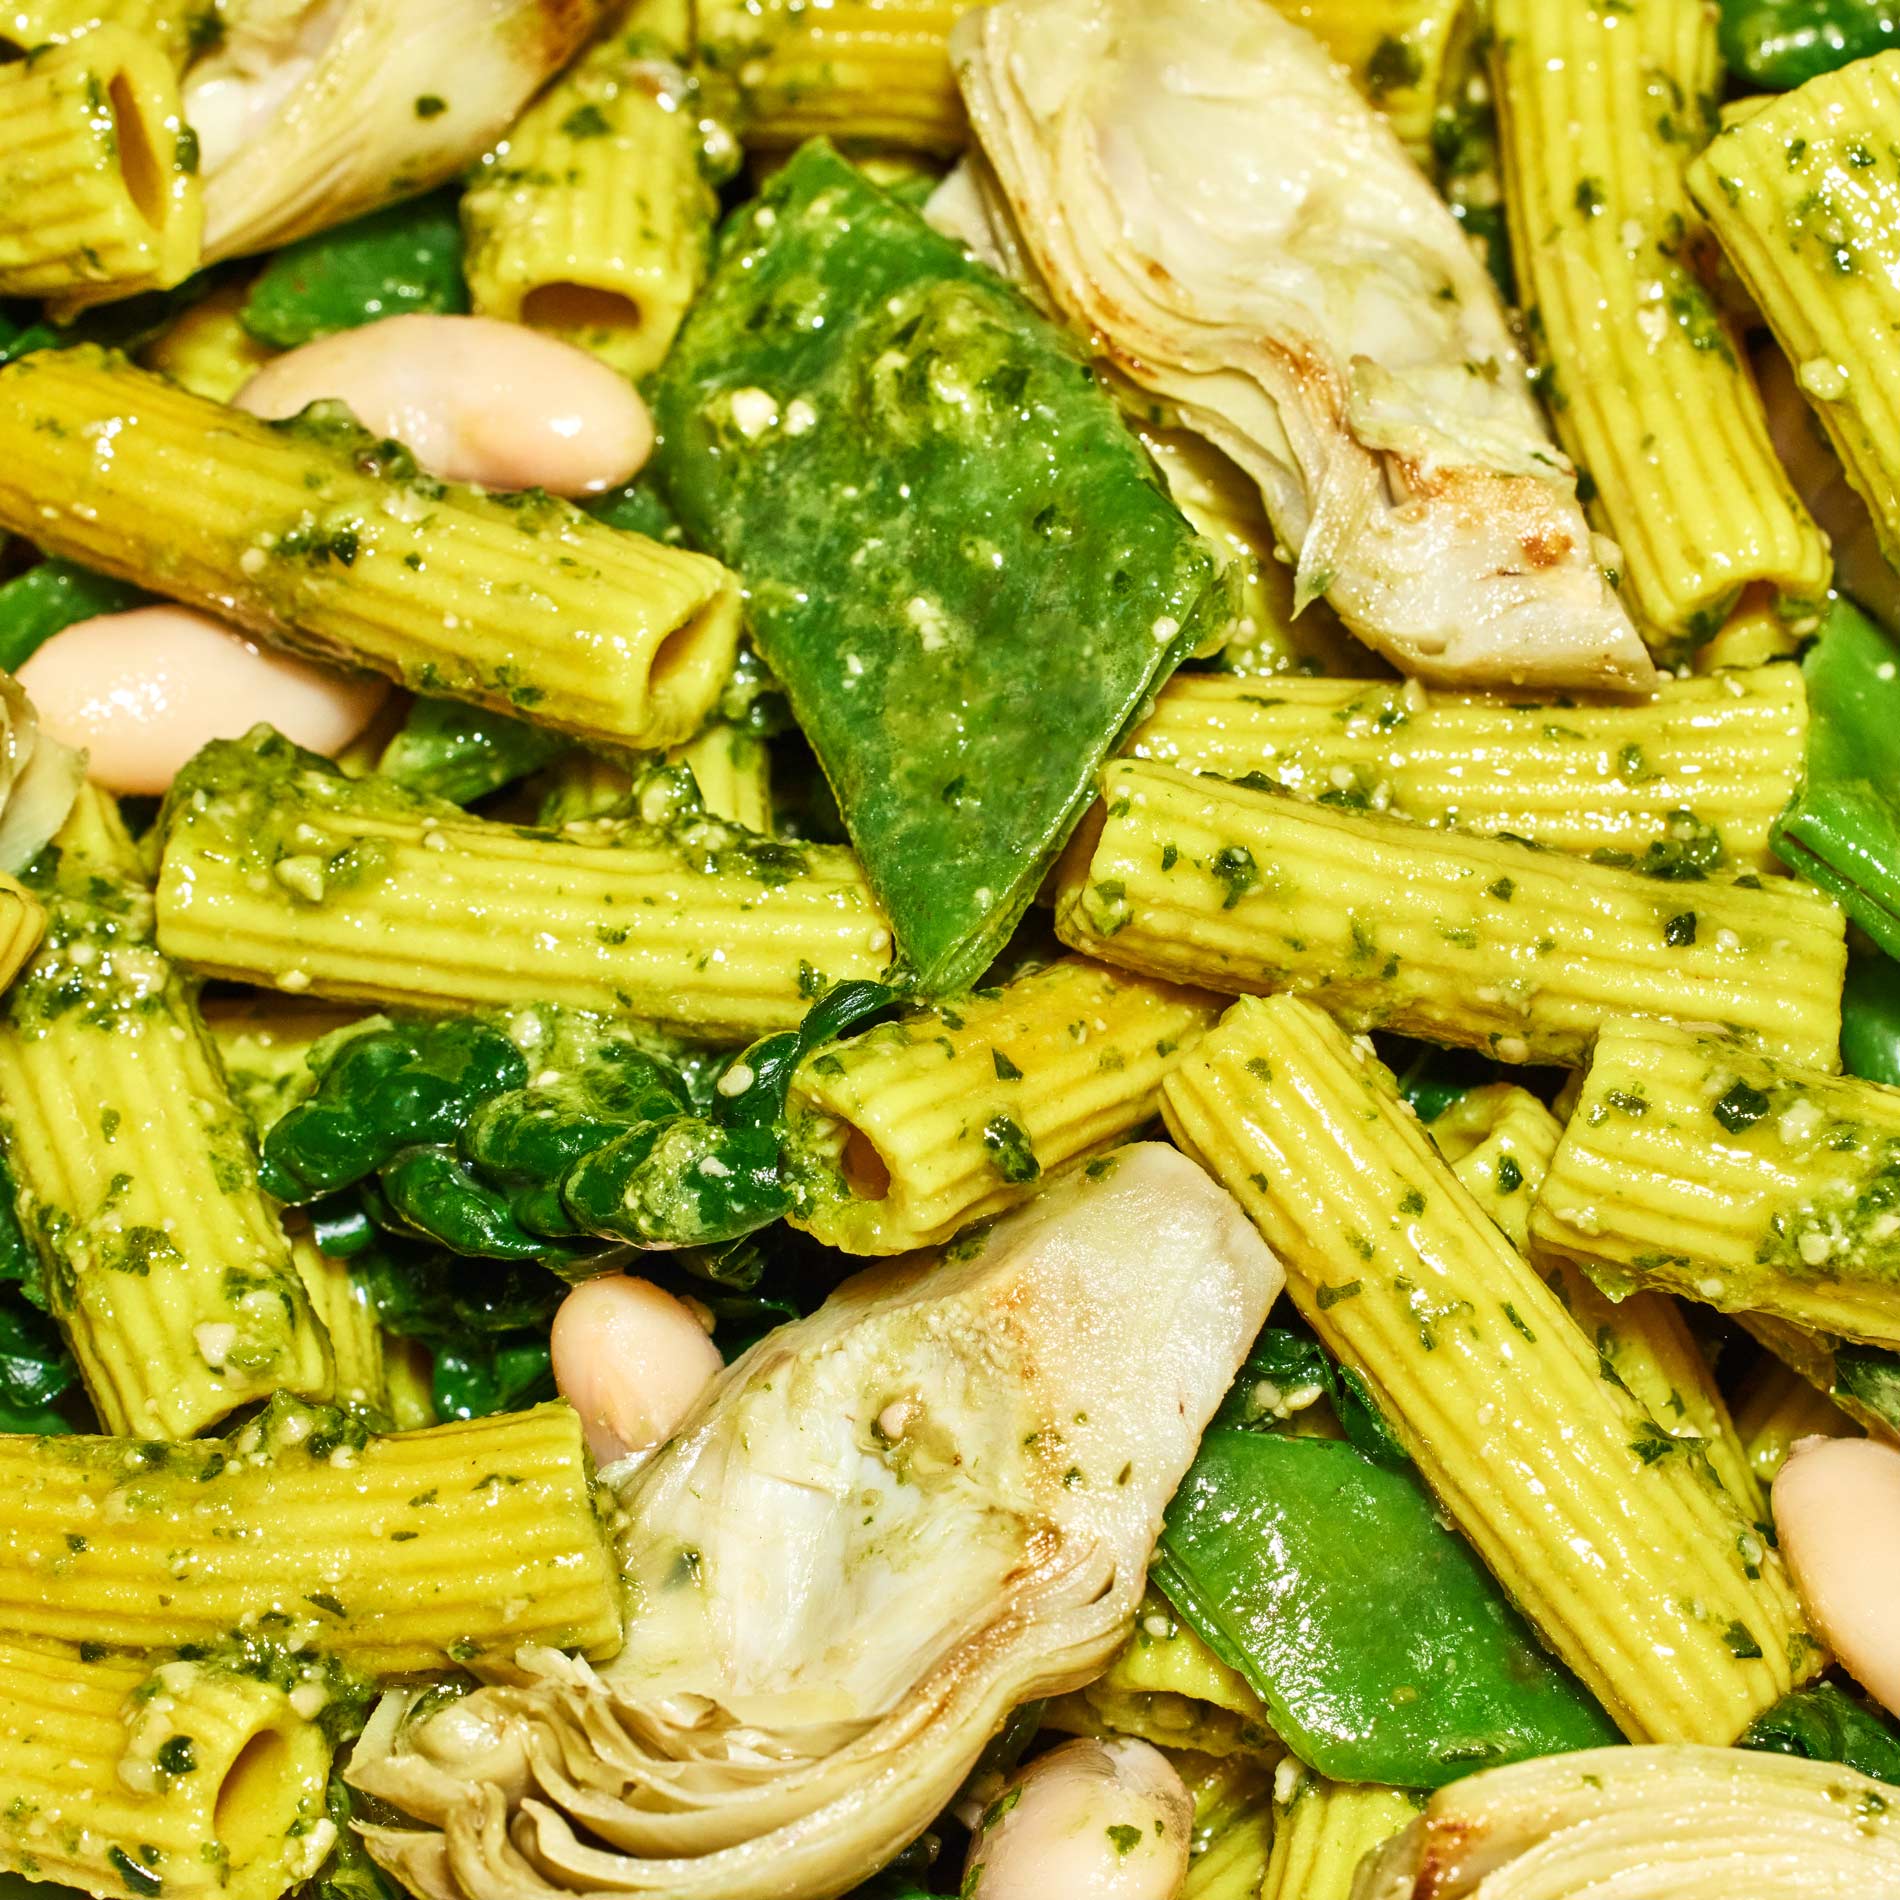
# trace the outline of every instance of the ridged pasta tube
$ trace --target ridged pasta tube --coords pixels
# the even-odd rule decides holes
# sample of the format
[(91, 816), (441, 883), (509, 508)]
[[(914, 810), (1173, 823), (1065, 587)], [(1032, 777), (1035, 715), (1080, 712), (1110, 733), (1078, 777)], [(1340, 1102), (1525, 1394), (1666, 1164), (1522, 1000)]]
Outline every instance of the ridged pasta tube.
[(81, 302), (176, 285), (199, 263), (203, 223), (195, 139), (183, 119), (173, 65), (157, 47), (120, 27), (107, 26), (25, 61), (0, 68), (0, 296), (67, 297)]
[(1680, 859), (1686, 848), (1720, 849), (1737, 869), (1777, 869), (1768, 834), (1800, 782), (1808, 717), (1800, 671), (1792, 666), (1767, 666), (1714, 678), (1666, 679), (1648, 702), (1553, 705), (1497, 696), (1430, 691), (1414, 682), (1178, 674), (1159, 695), (1153, 715), (1132, 735), (1125, 755), (1235, 780), (1261, 779), (1311, 800), (1490, 834), (1505, 833), (1572, 853)]
[(1204, 992), (1123, 974), (1072, 956), (996, 990), (983, 991), (820, 1049), (800, 1065), (788, 1101), (788, 1124), (810, 1202), (793, 1220), (826, 1243), (856, 1253), (888, 1254), (931, 1245), (1034, 1194), (1043, 1174), (1125, 1139), (1155, 1114), (1161, 1080), (1220, 1015), (1220, 1001)]
[(279, 351), (253, 337), (244, 327), (240, 315), (252, 288), (247, 282), (223, 285), (187, 308), (139, 353), (139, 362), (192, 394), (225, 404)]
[(1424, 1797), (1405, 1790), (1327, 1780), (1289, 1759), (1276, 1778), (1273, 1806), (1272, 1849), (1258, 1900), (1353, 1900), (1355, 1872), (1363, 1858), (1417, 1819)]
[(1900, 365), (1888, 344), (1900, 317), (1900, 234), (1893, 219), (1894, 141), (1900, 133), (1900, 53), (1889, 52), (1845, 66), (1771, 102), (1714, 139), (1689, 170), (1689, 185), (1713, 232), (1779, 341), (1859, 494), (1868, 505), (1888, 563), (1900, 563)]
[(1102, 775), (1104, 806), (1078, 831), (1056, 879), (1056, 932), (1070, 947), (1123, 967), (1228, 993), (1307, 993), (1351, 1029), (1385, 1028), (1487, 1051), (1505, 1062), (1581, 1066), (1603, 1021), (1631, 1015), (1728, 1025), (1776, 1053), (1820, 1067), (1838, 1063), (1839, 991), (1845, 969), (1844, 917), (1831, 900), (1795, 880), (1679, 881), (1372, 813), (1339, 810), (1139, 761), (1116, 761)]
[(640, 35), (618, 34), (598, 44), (530, 105), (461, 199), (466, 275), (474, 311), (546, 331), (592, 352), (632, 379), (643, 377), (659, 366), (709, 268), (718, 197), (703, 171), (699, 117), (687, 77)]
[(711, 0), (700, 6), (698, 56), (703, 66), (726, 77), (738, 90), (741, 125), (749, 143), (790, 147), (820, 135), (850, 145), (891, 146), (952, 156), (969, 136), (948, 50), (950, 29), (975, 0), (835, 0), (822, 7), (807, 7), (802, 0)]
[(1768, 1357), (1750, 1373), (1738, 1396), (1734, 1422), (1746, 1460), (1760, 1487), (1768, 1489), (1798, 1439), (1811, 1436), (1836, 1437), (1860, 1435), (1857, 1426), (1821, 1392), (1778, 1360)]
[[(1595, 1346), (1605, 1377), (1619, 1379), (1667, 1434), (1698, 1449), (1747, 1520), (1757, 1523), (1766, 1517), (1765, 1501), (1719, 1387), (1673, 1299), (1659, 1293), (1636, 1293), (1614, 1304), (1574, 1267), (1559, 1264), (1546, 1271), (1545, 1281)], [(1562, 1123), (1530, 1092), (1504, 1084), (1472, 1090), (1426, 1125), (1459, 1181), (1521, 1252), (1527, 1246), (1530, 1211), (1562, 1136)]]
[(215, 1043), (231, 1097), (245, 1111), (259, 1136), (315, 1084), (305, 1061), (308, 1050), (324, 1036), (362, 1018), (358, 1010), (254, 991), (241, 999), (210, 999), (201, 1007), (205, 1025)]
[(312, 1309), (329, 1338), (334, 1364), (333, 1398), (340, 1407), (381, 1426), (394, 1421), (385, 1378), (385, 1338), (365, 1289), (353, 1277), (346, 1262), (323, 1253), (306, 1231), (291, 1236), (292, 1259)]
[(736, 648), (739, 604), (735, 580), (711, 559), (605, 526), (545, 494), (492, 495), (422, 477), (395, 443), (379, 443), (327, 407), (275, 425), (190, 394), (92, 347), (36, 353), (0, 370), (0, 431), (15, 448), (0, 468), (0, 525), (29, 535), (46, 549), (210, 611), (256, 635), (339, 665), (368, 667), (427, 695), (459, 698), (616, 746), (647, 747), (683, 741), (699, 728), (729, 674)]
[(1814, 1333), (1762, 1312), (1744, 1312), (1735, 1316), (1744, 1329), (1764, 1348), (1870, 1435), (1900, 1442), (1900, 1420), (1891, 1406), (1882, 1407), (1868, 1401), (1876, 1395), (1861, 1390), (1863, 1371), (1851, 1360), (1844, 1366), (1841, 1359), (1842, 1342), (1831, 1336)]
[(104, 27), (117, 27), (160, 48), (175, 67), (182, 68), (197, 49), (221, 29), (217, 0), (0, 0), (0, 54), (27, 55), (48, 45), (65, 43)]
[(1726, 1038), (1655, 1024), (1614, 1023), (1601, 1034), (1577, 1105), (1531, 1217), (1531, 1245), (1538, 1259), (1580, 1261), (1612, 1292), (1650, 1286), (1729, 1311), (1758, 1311), (1803, 1328), (1895, 1348), (1900, 1337), (1900, 1091), (1777, 1062)]
[(50, 916), (47, 941), (6, 996), (0, 1024), (0, 1131), (22, 1227), (44, 1264), (51, 1305), (66, 1332), (97, 1414), (109, 1430), (146, 1438), (186, 1438), (278, 1389), (328, 1397), (332, 1375), (328, 1342), (310, 1310), (275, 1213), (259, 1187), (249, 1129), (227, 1092), (216, 1051), (196, 1012), (185, 976), (154, 947), (151, 893), (139, 858), (108, 797), (88, 787), (35, 875)]
[(0, 1641), (0, 1792), (0, 1870), (105, 1896), (204, 1896), (206, 1900), (271, 1900), (317, 1872), (335, 1835), (324, 1819), (331, 1746), (316, 1723), (299, 1715), (283, 1689), (207, 1663), (85, 1659), (73, 1647)]
[(245, 741), (210, 745), (180, 773), (164, 812), (157, 923), (166, 952), (202, 970), (289, 991), (430, 1009), (517, 1004), (522, 997), (660, 1022), (701, 1041), (735, 1041), (796, 1024), (830, 981), (880, 976), (890, 959), (891, 937), (852, 854), (838, 847), (770, 844), (709, 821), (673, 831), (610, 819), (551, 832), (492, 823), (377, 780), (348, 781), (262, 727)]
[(1512, 243), (1549, 406), (1562, 444), (1594, 480), (1601, 518), (1622, 550), (1624, 596), (1654, 649), (1672, 655), (1713, 636), (1746, 585), (1770, 586), (1792, 610), (1819, 611), (1831, 575), (1827, 541), (1796, 498), (1771, 446), (1764, 412), (1734, 336), (1695, 273), (1697, 222), (1683, 170), (1713, 128), (1707, 116), (1721, 73), (1714, 13), (1699, 0), (1496, 0), (1492, 60)]
[(1252, 1756), (1176, 1756), (1175, 1762), (1194, 1800), (1192, 1855), (1179, 1900), (1256, 1900), (1267, 1863), (1273, 1824), (1271, 1798), (1274, 1771)]
[(1436, 116), (1467, 72), (1477, 9), (1470, 0), (1274, 0), (1278, 10), (1315, 35), (1351, 75), (1358, 88), (1385, 113), (1415, 158), (1428, 165), (1432, 157), (1432, 134)]
[(1727, 1742), (1820, 1662), (1779, 1560), (1702, 1465), (1656, 1426), (1631, 1394), (1603, 1377), (1596, 1352), (1544, 1282), (1468, 1197), (1369, 1054), (1307, 1002), (1242, 1000), (1163, 1086), (1164, 1112), (1178, 1143), (1224, 1181), (1283, 1260), (1294, 1301), (1330, 1350), (1361, 1376), (1444, 1508), (1552, 1650), (1573, 1669), (1630, 1739)]
[(729, 722), (715, 721), (669, 755), (670, 762), (690, 768), (708, 814), (768, 838), (774, 832), (769, 751), (763, 738)]
[(37, 899), (12, 878), (0, 873), (0, 989), (10, 982), (38, 946), (45, 927), (45, 914)]
[(231, 1439), (149, 1447), (109, 1438), (0, 1437), (0, 1491), (9, 1501), (0, 1536), (0, 1631), (144, 1650), (215, 1641), (264, 1617), (282, 1634), (373, 1676), (429, 1671), (539, 1643), (605, 1657), (620, 1643), (619, 1582), (593, 1502), (580, 1420), (566, 1404), (379, 1437), (345, 1413), (280, 1398)]

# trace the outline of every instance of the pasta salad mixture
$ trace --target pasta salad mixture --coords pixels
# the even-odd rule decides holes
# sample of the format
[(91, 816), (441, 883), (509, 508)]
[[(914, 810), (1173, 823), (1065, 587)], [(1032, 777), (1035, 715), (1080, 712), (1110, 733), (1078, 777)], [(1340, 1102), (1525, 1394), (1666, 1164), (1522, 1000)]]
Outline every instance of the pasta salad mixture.
[(1900, 1900), (1900, 6), (1852, 0), (0, 0), (0, 1900), (1769, 1900)]

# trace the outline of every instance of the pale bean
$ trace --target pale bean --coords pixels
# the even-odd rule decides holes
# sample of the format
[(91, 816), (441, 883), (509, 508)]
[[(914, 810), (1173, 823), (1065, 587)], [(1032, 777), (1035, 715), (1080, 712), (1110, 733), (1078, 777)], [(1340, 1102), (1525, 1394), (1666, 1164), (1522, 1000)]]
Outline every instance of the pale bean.
[(568, 497), (598, 494), (625, 484), (645, 464), (653, 444), (652, 423), (641, 397), (626, 380), (583, 350), (525, 327), (481, 317), (410, 314), (352, 329), (292, 350), (261, 369), (238, 394), (235, 406), (267, 418), (291, 417), (318, 400), (339, 399), (370, 432), (399, 440), (425, 470), (440, 477), (509, 491), (535, 487)]
[(210, 616), (177, 605), (159, 605), (81, 620), (55, 634), (21, 666), (18, 677), (36, 708), (43, 731), (89, 753), (88, 775), (113, 793), (162, 794), (187, 760), (213, 738), (237, 738), (262, 721), (306, 749), (331, 757), (361, 734), (387, 695), (387, 682), (334, 672), (265, 648)]
[(1799, 1440), (1773, 1484), (1773, 1507), (1779, 1542), (1817, 1634), (1863, 1687), (1895, 1714), (1900, 1714), (1900, 1450), (1870, 1440), (1813, 1438)]
[(1192, 1803), (1178, 1773), (1159, 1751), (1139, 1740), (1071, 1741), (1035, 1759), (1015, 1775), (975, 1830), (967, 1859), (963, 1892), (977, 1900), (1176, 1900), (1186, 1876), (1192, 1824)]
[(647, 1449), (669, 1438), (723, 1364), (719, 1352), (687, 1305), (646, 1280), (611, 1274), (583, 1283), (566, 1296), (554, 1317), (550, 1345), (555, 1384), (578, 1412), (595, 1462), (603, 1467), (633, 1451)]

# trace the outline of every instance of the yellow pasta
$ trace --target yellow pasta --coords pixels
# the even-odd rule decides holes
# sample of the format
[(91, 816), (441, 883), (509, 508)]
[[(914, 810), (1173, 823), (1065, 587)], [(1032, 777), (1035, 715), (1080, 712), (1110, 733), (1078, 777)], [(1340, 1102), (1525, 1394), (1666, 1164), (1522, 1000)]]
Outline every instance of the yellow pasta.
[(1384, 111), (1415, 157), (1425, 163), (1431, 158), (1433, 124), (1467, 74), (1474, 46), (1477, 8), (1471, 0), (1274, 0), (1277, 9), (1316, 35), (1348, 71), (1361, 91)]
[[(1576, 1269), (1560, 1264), (1545, 1273), (1548, 1285), (1595, 1346), (1605, 1377), (1619, 1379), (1663, 1430), (1705, 1456), (1724, 1489), (1751, 1523), (1765, 1518), (1765, 1502), (1720, 1389), (1674, 1301), (1659, 1293), (1636, 1293), (1614, 1304)], [(1521, 1252), (1527, 1244), (1530, 1210), (1562, 1137), (1562, 1123), (1529, 1092), (1503, 1084), (1472, 1090), (1428, 1124), (1428, 1132), (1461, 1183)]]
[(181, 773), (165, 812), (157, 926), (167, 953), (201, 970), (287, 991), (428, 1009), (540, 1001), (645, 1018), (704, 1041), (738, 1041), (796, 1024), (830, 981), (880, 976), (890, 959), (892, 939), (853, 855), (839, 847), (778, 845), (702, 822), (689, 838), (633, 820), (601, 820), (560, 831), (525, 830), (480, 819), (377, 780), (346, 781), (263, 728), (248, 740), (210, 746)]
[(0, 1870), (102, 1896), (215, 1896), (217, 1900), (270, 1900), (317, 1872), (332, 1839), (324, 1815), (331, 1746), (316, 1723), (298, 1714), (285, 1690), (207, 1662), (146, 1663), (127, 1659), (85, 1660), (73, 1647), (0, 1641), (0, 1843)]
[(658, 367), (707, 273), (719, 201), (703, 169), (701, 119), (690, 80), (640, 33), (613, 35), (586, 54), (528, 108), (462, 199), (466, 275), (475, 312), (541, 329), (589, 350), (630, 377), (642, 378)]
[(539, 1642), (604, 1657), (620, 1643), (619, 1581), (593, 1501), (579, 1418), (564, 1404), (380, 1437), (342, 1411), (279, 1398), (232, 1439), (143, 1448), (117, 1439), (0, 1437), (0, 1489), (9, 1505), (0, 1533), (0, 1632), (145, 1650), (216, 1641), (267, 1616), (285, 1641), (319, 1649), (372, 1676), (435, 1670)]
[(1597, 1353), (1547, 1286), (1469, 1198), (1370, 1056), (1309, 1003), (1278, 997), (1242, 1001), (1163, 1086), (1169, 1130), (1239, 1198), (1287, 1269), (1289, 1292), (1324, 1343), (1361, 1376), (1447, 1512), (1551, 1648), (1577, 1673), (1631, 1740), (1728, 1742), (1820, 1660), (1777, 1557), (1705, 1469), (1619, 1385), (1603, 1379)]
[(1044, 1726), (1073, 1733), (1133, 1735), (1156, 1745), (1211, 1755), (1278, 1753), (1280, 1745), (1271, 1728), (1270, 1713), (1240, 1675), (1216, 1658), (1194, 1631), (1181, 1622), (1166, 1598), (1151, 1587), (1142, 1603), (1132, 1634), (1106, 1670), (1085, 1688), (1051, 1703), (1044, 1716)]
[(1849, 64), (1775, 100), (1713, 140), (1689, 171), (1689, 185), (1724, 252), (1765, 316), (1874, 520), (1888, 562), (1900, 561), (1900, 369), (1889, 341), (1900, 316), (1900, 235), (1893, 218), (1892, 144), (1900, 132), (1900, 53), (1890, 52)]
[(1801, 1329), (1900, 1347), (1900, 1211), (1892, 1211), (1895, 1158), (1900, 1155), (1900, 1091), (1785, 1064), (1718, 1036), (1654, 1024), (1615, 1023), (1605, 1029), (1530, 1221), (1534, 1258), (1578, 1262), (1612, 1293), (1652, 1287), (1734, 1312), (1761, 1313)]
[(139, 353), (139, 362), (191, 393), (219, 403), (229, 403), (256, 372), (280, 352), (252, 337), (239, 318), (251, 290), (248, 283), (234, 283), (215, 290), (186, 309)]
[(383, 1334), (366, 1292), (353, 1278), (345, 1261), (324, 1254), (307, 1232), (298, 1231), (290, 1237), (293, 1262), (312, 1309), (329, 1338), (334, 1366), (333, 1396), (337, 1405), (378, 1425), (394, 1423), (385, 1374)]
[(1720, 73), (1715, 14), (1699, 0), (1497, 0), (1493, 21), (1493, 85), (1499, 112), (1513, 251), (1548, 402), (1561, 442), (1593, 482), (1602, 519), (1621, 550), (1623, 593), (1652, 647), (1671, 654), (1714, 636), (1745, 586), (1771, 587), (1792, 616), (1819, 610), (1831, 575), (1827, 541), (1796, 498), (1770, 444), (1764, 412), (1733, 334), (1695, 274), (1696, 219), (1683, 171), (1713, 129), (1706, 116)]
[[(736, 650), (739, 602), (734, 579), (713, 560), (605, 526), (540, 492), (496, 496), (418, 476), (405, 453), (318, 409), (288, 423), (268, 423), (190, 394), (90, 347), (35, 353), (0, 370), (0, 430), (15, 447), (0, 470), (0, 524), (30, 534), (43, 548), (214, 612), (256, 634), (326, 660), (383, 672), (419, 692), (462, 699), (614, 745), (669, 745), (697, 731), (726, 680)], [(108, 461), (93, 452), (101, 432), (115, 443)]]
[(216, 43), (224, 31), (218, 0), (0, 0), (0, 58), (12, 53), (25, 56), (46, 45), (66, 43), (104, 27), (117, 27), (159, 48), (173, 65), (182, 69), (196, 53)]
[(47, 942), (6, 997), (0, 1027), (0, 1129), (23, 1228), (42, 1259), (53, 1309), (63, 1324), (96, 1411), (108, 1429), (149, 1438), (187, 1437), (280, 1388), (324, 1398), (332, 1379), (329, 1345), (306, 1300), (278, 1220), (258, 1185), (249, 1129), (225, 1088), (216, 1051), (197, 1016), (185, 977), (153, 946), (151, 897), (141, 862), (108, 798), (88, 787), (47, 858), (41, 893), (51, 914)]
[(1649, 702), (1551, 705), (1485, 695), (1429, 691), (1414, 682), (1289, 678), (1266, 682), (1207, 674), (1177, 674), (1125, 748), (1128, 756), (1249, 783), (1264, 781), (1311, 800), (1490, 834), (1505, 833), (1565, 851), (1622, 861), (1676, 863), (1697, 856), (1751, 870), (1777, 869), (1768, 834), (1801, 780), (1808, 718), (1801, 673), (1794, 666), (1765, 666), (1716, 678), (1668, 679)]
[(260, 993), (240, 1000), (225, 998), (207, 1001), (202, 1010), (205, 1025), (216, 1047), (232, 1099), (244, 1110), (259, 1136), (314, 1085), (304, 1058), (319, 1039), (362, 1018), (358, 1010)]
[(1120, 974), (1079, 958), (1066, 958), (995, 991), (983, 991), (817, 1050), (796, 1073), (787, 1107), (791, 1145), (804, 1182), (805, 1202), (794, 1221), (828, 1244), (856, 1253), (892, 1254), (930, 1245), (1033, 1194), (1042, 1177), (1083, 1155), (1118, 1143), (1154, 1116), (1161, 1080), (1219, 1015), (1220, 1002), (1206, 993)]
[(1581, 1065), (1601, 1022), (1628, 1015), (1728, 1024), (1774, 1053), (1822, 1067), (1837, 1064), (1845, 922), (1833, 902), (1793, 879), (1683, 882), (1376, 814), (1329, 808), (1140, 761), (1118, 761), (1103, 771), (1103, 809), (1084, 823), (1058, 871), (1056, 931), (1073, 948), (1120, 966), (1229, 993), (1307, 993), (1351, 1029), (1380, 1027), (1485, 1050), (1505, 1061)]
[(853, 144), (913, 149), (950, 156), (962, 148), (968, 132), (948, 52), (949, 30), (975, 0), (837, 0), (818, 8), (796, 0), (706, 0), (698, 9), (698, 54), (703, 66), (735, 88), (746, 139), (770, 146), (792, 146), (818, 135)]
[(1807, 1437), (1838, 1437), (1859, 1435), (1856, 1426), (1836, 1405), (1790, 1368), (1771, 1357), (1765, 1357), (1740, 1390), (1735, 1410), (1735, 1425), (1749, 1468), (1765, 1493), (1797, 1440)]
[(1890, 1413), (1865, 1402), (1851, 1370), (1844, 1377), (1838, 1354), (1842, 1342), (1831, 1336), (1810, 1332), (1767, 1314), (1745, 1311), (1734, 1316), (1759, 1344), (1869, 1435), (1900, 1442), (1900, 1425)]
[(1417, 1818), (1424, 1797), (1402, 1790), (1368, 1785), (1334, 1782), (1290, 1762), (1276, 1780), (1271, 1855), (1258, 1900), (1353, 1900), (1355, 1874), (1362, 1859)]
[(14, 879), (0, 874), (0, 989), (9, 983), (37, 948), (45, 928), (45, 913), (37, 899)]
[(120, 27), (107, 25), (23, 62), (0, 68), (0, 296), (61, 297), (74, 304), (176, 285), (199, 263), (203, 221), (195, 136), (184, 123), (173, 65), (157, 46)]
[(1173, 1760), (1195, 1802), (1191, 1858), (1179, 1900), (1256, 1900), (1267, 1865), (1273, 1826), (1271, 1795), (1276, 1771), (1248, 1753), (1216, 1757), (1198, 1754), (1177, 1754)]

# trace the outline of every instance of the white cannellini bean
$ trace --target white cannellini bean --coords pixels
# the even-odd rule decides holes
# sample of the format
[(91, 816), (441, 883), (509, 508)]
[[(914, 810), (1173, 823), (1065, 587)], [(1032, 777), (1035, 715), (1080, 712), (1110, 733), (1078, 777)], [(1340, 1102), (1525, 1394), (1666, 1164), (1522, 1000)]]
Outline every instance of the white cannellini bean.
[(1818, 1635), (1869, 1693), (1900, 1716), (1900, 1450), (1870, 1440), (1810, 1438), (1800, 1440), (1773, 1483), (1773, 1508), (1779, 1543)]
[(632, 1451), (649, 1448), (668, 1439), (723, 1364), (717, 1349), (687, 1305), (646, 1280), (610, 1274), (581, 1284), (565, 1297), (554, 1318), (550, 1346), (556, 1386), (578, 1412), (595, 1462), (603, 1467)]
[(1186, 1876), (1192, 1824), (1192, 1802), (1176, 1770), (1158, 1750), (1138, 1740), (1072, 1740), (1034, 1760), (1015, 1775), (974, 1832), (966, 1865), (964, 1892), (976, 1900), (1176, 1900)]
[(387, 682), (330, 671), (263, 647), (212, 617), (178, 605), (158, 605), (81, 620), (56, 633), (21, 666), (18, 676), (38, 712), (42, 729), (66, 744), (89, 751), (88, 776), (116, 794), (162, 794), (188, 759), (210, 739), (239, 737), (260, 722), (268, 722), (296, 744), (331, 757), (362, 733), (388, 693)]
[(410, 314), (348, 330), (290, 351), (266, 365), (238, 392), (235, 407), (272, 419), (293, 416), (317, 400), (340, 400), (371, 433), (400, 440), (425, 470), (439, 477), (507, 490), (537, 487), (568, 497), (599, 494), (625, 484), (644, 465), (653, 446), (653, 425), (641, 397), (626, 380), (581, 349), (523, 326), (480, 317)]

